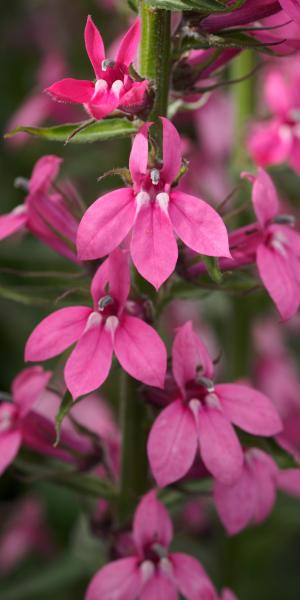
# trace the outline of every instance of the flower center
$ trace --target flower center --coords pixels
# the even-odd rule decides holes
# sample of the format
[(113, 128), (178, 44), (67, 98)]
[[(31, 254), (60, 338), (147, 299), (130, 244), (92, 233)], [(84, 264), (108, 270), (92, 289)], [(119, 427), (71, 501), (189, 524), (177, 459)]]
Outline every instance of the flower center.
[(281, 256), (286, 257), (287, 253), (287, 240), (285, 236), (282, 231), (276, 231), (271, 234), (269, 241), (269, 246), (272, 248), (281, 255)]

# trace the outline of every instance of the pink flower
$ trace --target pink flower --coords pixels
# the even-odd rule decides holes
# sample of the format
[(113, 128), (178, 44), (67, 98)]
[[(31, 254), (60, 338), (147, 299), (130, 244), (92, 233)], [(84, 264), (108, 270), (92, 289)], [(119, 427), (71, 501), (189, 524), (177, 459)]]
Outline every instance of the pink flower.
[(35, 361), (45, 360), (57, 355), (76, 342), (76, 346), (67, 360), (64, 373), (66, 384), (75, 399), (98, 388), (107, 378), (111, 366), (113, 350), (123, 369), (132, 376), (146, 384), (163, 387), (166, 368), (166, 351), (163, 343), (155, 330), (142, 320), (129, 315), (126, 306), (130, 285), (130, 275), (127, 257), (117, 248), (98, 269), (92, 281), (91, 290), (93, 309), (86, 306), (69, 307), (58, 310), (47, 317), (34, 329), (26, 344), (25, 355), (26, 360)]
[(133, 528), (133, 538), (135, 546), (135, 555), (115, 561), (105, 566), (96, 573), (89, 586), (85, 596), (86, 600), (129, 600), (151, 600), (162, 598), (169, 600), (178, 600), (178, 594), (182, 594), (188, 600), (218, 600), (210, 579), (199, 562), (192, 557), (181, 553), (169, 553), (168, 548), (173, 535), (171, 520), (165, 508), (157, 499), (154, 490), (143, 497), (135, 513)]
[[(24, 204), (18, 206), (10, 213), (0, 216), (0, 241), (19, 231), (26, 228), (45, 243), (64, 256), (73, 261), (77, 262), (75, 251), (75, 241), (78, 221), (70, 209), (63, 193), (57, 190), (53, 186), (63, 159), (49, 154), (38, 160), (33, 169), (30, 180), (26, 183), (28, 191)], [(80, 214), (81, 210), (77, 197), (70, 185), (65, 192), (72, 195), (73, 211)]]
[(300, 25), (300, 0), (279, 0), (283, 10), (289, 15), (291, 19), (293, 19), (296, 23)]
[(158, 289), (174, 270), (177, 262), (178, 250), (174, 233), (188, 246), (199, 253), (212, 256), (230, 256), (226, 228), (218, 214), (204, 201), (180, 191), (172, 191), (172, 183), (180, 171), (181, 163), (180, 138), (173, 124), (167, 119), (161, 118), (163, 130), (163, 165), (158, 165), (154, 168), (148, 167), (148, 131), (151, 124), (147, 123), (135, 137), (130, 156), (129, 165), (133, 183), (133, 188), (121, 188), (107, 194), (97, 200), (85, 213), (79, 227), (77, 239), (78, 254), (81, 259), (93, 259), (107, 255), (122, 242), (132, 230), (130, 250), (133, 262), (140, 274)]
[(300, 303), (300, 234), (291, 227), (293, 219), (279, 214), (279, 202), (275, 188), (270, 177), (263, 169), (259, 169), (257, 177), (249, 176), (250, 180), (253, 181), (252, 199), (253, 205), (258, 221), (258, 230), (259, 238), (256, 249), (256, 262), (260, 277), (283, 319), (290, 319), (296, 312)]
[(262, 436), (273, 436), (281, 430), (281, 421), (270, 400), (263, 394), (246, 385), (234, 384), (214, 384), (212, 380), (214, 373), (213, 363), (203, 343), (193, 331), (191, 322), (188, 322), (177, 331), (173, 346), (173, 374), (179, 388), (178, 398), (163, 410), (155, 421), (148, 440), (148, 456), (153, 474), (159, 486), (165, 486), (184, 477), (192, 466), (198, 447), (204, 465), (215, 478), (226, 484), (230, 484), (239, 478), (243, 468), (243, 455), (241, 445), (233, 427), (235, 425), (251, 434)]
[(228, 588), (224, 588), (222, 591), (220, 598), (220, 600), (238, 600), (237, 596)]
[(88, 113), (97, 120), (101, 119), (117, 109), (133, 114), (142, 109), (147, 100), (146, 95), (148, 87), (148, 81), (134, 82), (129, 73), (128, 67), (133, 61), (136, 55), (140, 36), (140, 22), (137, 18), (121, 41), (115, 60), (106, 58), (102, 37), (89, 15), (85, 29), (85, 46), (96, 76), (96, 81), (70, 79), (72, 78), (62, 79), (45, 90), (59, 101), (82, 104)]
[(22, 429), (24, 421), (27, 415), (31, 410), (33, 406), (39, 399), (44, 391), (52, 373), (48, 371), (44, 371), (41, 367), (33, 367), (24, 370), (15, 378), (12, 387), (12, 392), (14, 403), (4, 402), (0, 404), (0, 476), (4, 472), (9, 465), (13, 462), (17, 455), (21, 445), (23, 437)]

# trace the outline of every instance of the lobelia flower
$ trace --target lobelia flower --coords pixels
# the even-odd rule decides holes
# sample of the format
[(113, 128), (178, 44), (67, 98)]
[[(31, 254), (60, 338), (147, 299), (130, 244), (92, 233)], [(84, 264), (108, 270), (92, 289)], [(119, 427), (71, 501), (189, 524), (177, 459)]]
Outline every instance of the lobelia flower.
[(172, 352), (173, 360), (173, 373), (179, 389), (178, 398), (163, 410), (153, 424), (148, 441), (148, 456), (152, 472), (159, 486), (163, 487), (184, 477), (192, 466), (199, 446), (201, 458), (208, 471), (217, 479), (226, 484), (236, 481), (240, 476), (243, 464), (243, 452), (238, 438), (233, 427), (235, 425), (251, 434), (262, 436), (273, 436), (281, 430), (281, 422), (278, 414), (271, 402), (265, 395), (246, 385), (236, 384), (214, 384), (212, 380), (214, 373), (213, 363), (203, 343), (194, 332), (190, 321), (177, 330)]
[(75, 250), (75, 243), (78, 220), (75, 215), (75, 210), (79, 217), (81, 211), (80, 203), (72, 186), (66, 185), (66, 194), (70, 196), (73, 211), (69, 206), (63, 192), (51, 189), (57, 176), (62, 160), (59, 156), (47, 155), (38, 160), (33, 169), (31, 177), (27, 183), (28, 191), (24, 204), (18, 206), (10, 213), (0, 216), (0, 241), (25, 228), (30, 231), (37, 237), (56, 251), (71, 260), (77, 262)]
[(140, 274), (158, 289), (174, 270), (176, 265), (178, 254), (175, 234), (188, 246), (199, 253), (212, 256), (230, 256), (226, 228), (220, 216), (204, 201), (178, 190), (173, 190), (171, 184), (179, 173), (181, 165), (180, 137), (176, 129), (168, 119), (161, 117), (163, 132), (163, 165), (152, 169), (148, 165), (148, 133), (151, 123), (146, 123), (135, 137), (130, 156), (129, 165), (134, 187), (118, 189), (108, 193), (96, 200), (84, 215), (78, 228), (77, 245), (79, 258), (86, 260), (98, 258), (107, 255), (122, 242), (131, 230), (130, 250), (133, 262)]
[(224, 588), (222, 591), (220, 598), (220, 600), (238, 600), (237, 596), (228, 588)]
[(34, 329), (27, 342), (25, 350), (25, 361), (36, 361), (45, 360), (57, 355), (76, 342), (76, 346), (66, 362), (64, 373), (66, 385), (75, 399), (98, 388), (107, 378), (111, 366), (113, 350), (123, 369), (143, 383), (163, 388), (166, 366), (166, 349), (156, 331), (141, 319), (131, 316), (125, 308), (130, 288), (130, 274), (128, 260), (123, 252), (117, 248), (98, 269), (92, 281), (91, 290), (93, 308), (85, 306), (69, 307), (58, 310), (47, 317)]
[(180, 553), (169, 553), (168, 548), (173, 536), (173, 530), (170, 518), (164, 506), (157, 499), (154, 491), (150, 491), (142, 499), (135, 512), (133, 527), (133, 539), (135, 546), (135, 555), (115, 561), (103, 567), (93, 578), (86, 592), (85, 600), (133, 600), (149, 600), (165, 598), (169, 600), (178, 600), (178, 594), (183, 594), (187, 600), (218, 600), (210, 579), (199, 562), (193, 557)]
[(105, 57), (105, 51), (102, 37), (89, 15), (85, 29), (85, 46), (96, 77), (95, 81), (67, 78), (57, 82), (45, 89), (55, 100), (82, 104), (87, 112), (95, 119), (100, 120), (118, 108), (126, 112), (134, 114), (142, 109), (147, 102), (148, 81), (134, 82), (129, 73), (129, 66), (135, 60), (140, 37), (140, 22), (137, 18), (121, 41), (115, 60), (110, 59)]

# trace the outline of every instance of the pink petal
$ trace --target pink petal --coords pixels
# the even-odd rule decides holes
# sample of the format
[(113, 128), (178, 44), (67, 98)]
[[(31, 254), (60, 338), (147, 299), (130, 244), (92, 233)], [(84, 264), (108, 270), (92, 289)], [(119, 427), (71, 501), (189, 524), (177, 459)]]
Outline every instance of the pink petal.
[(103, 41), (100, 33), (92, 20), (91, 16), (88, 16), (85, 28), (84, 37), (86, 50), (95, 73), (96, 78), (101, 78), (102, 72), (102, 62), (105, 58), (105, 51)]
[(291, 228), (291, 227), (283, 225), (279, 227), (279, 230), (283, 231), (284, 235), (288, 240), (289, 245), (292, 251), (298, 256), (300, 256), (300, 233)]
[(291, 166), (295, 171), (299, 173), (300, 171), (300, 141), (296, 135), (294, 135), (293, 140), (292, 148), (290, 153), (289, 162)]
[(27, 223), (28, 217), (26, 211), (17, 212), (19, 211), (13, 212), (0, 216), (0, 241), (10, 236), (20, 230), (24, 228)]
[(228, 244), (228, 236), (227, 231), (222, 219), (215, 210), (204, 201), (192, 196), (179, 191), (171, 192), (171, 199), (169, 207), (169, 212), (170, 218), (176, 233), (181, 240), (189, 247), (198, 253), (210, 256), (214, 256), (231, 257)]
[(113, 348), (110, 333), (105, 330), (101, 325), (95, 325), (86, 331), (80, 338), (73, 351), (67, 361), (64, 372), (66, 385), (75, 399), (96, 389), (104, 382), (108, 375), (111, 365)]
[(133, 194), (131, 188), (121, 188), (108, 193), (96, 200), (88, 209), (85, 213), (79, 225), (77, 235), (77, 246), (79, 258), (85, 260), (99, 258), (108, 254), (118, 246), (124, 239), (130, 230), (134, 221), (135, 211), (135, 204)]
[(181, 150), (181, 139), (177, 130), (170, 120), (164, 117), (161, 117), (163, 132), (163, 166), (161, 170), (161, 177), (167, 182), (172, 183), (175, 179), (180, 171), (182, 159)]
[(91, 309), (85, 306), (69, 307), (63, 308), (51, 314), (40, 322), (30, 335), (25, 347), (25, 361), (39, 361), (48, 359), (59, 354), (74, 343), (80, 336), (83, 332), (89, 315), (91, 313)]
[(185, 554), (179, 553), (173, 553), (169, 556), (173, 566), (174, 572), (173, 576), (179, 590), (187, 600), (217, 600), (217, 596), (211, 581), (200, 563), (194, 558)]
[(220, 481), (216, 480), (214, 484), (214, 499), (219, 517), (226, 530), (230, 535), (234, 535), (244, 529), (252, 520), (254, 516), (256, 497), (256, 485), (253, 474), (245, 464), (239, 478), (230, 485), (226, 485)]
[(259, 273), (263, 283), (276, 306), (282, 318), (286, 320), (292, 317), (297, 311), (300, 301), (300, 293), (298, 284), (295, 280), (295, 276), (289, 267), (287, 257), (283, 256), (273, 249), (264, 244), (260, 244), (257, 249), (257, 265)]
[(292, 469), (287, 469), (279, 471), (277, 478), (277, 484), (280, 489), (285, 492), (293, 496), (300, 497), (300, 468), (294, 468)]
[(198, 372), (197, 367), (201, 364), (203, 376), (212, 377), (213, 373), (213, 364), (206, 348), (200, 339), (193, 330), (192, 323), (193, 322), (189, 321), (178, 329), (175, 338), (172, 349), (172, 360), (174, 377), (178, 385), (184, 393), (186, 383), (194, 380)]
[(85, 596), (85, 600), (111, 600), (114, 598), (117, 600), (136, 600), (138, 594), (140, 593), (141, 585), (137, 559), (133, 557), (129, 557), (115, 561), (105, 566), (99, 571), (95, 575), (90, 583)]
[(152, 327), (140, 319), (128, 315), (124, 315), (121, 320), (120, 324), (116, 330), (114, 338), (114, 350), (119, 361), (124, 370), (128, 372), (131, 376), (145, 384), (163, 388), (166, 371), (167, 361), (167, 356), (166, 349), (160, 337)]
[(114, 111), (119, 106), (120, 102), (119, 95), (114, 93), (112, 89), (110, 89), (102, 92), (98, 92), (86, 105), (85, 103), (85, 108), (89, 113), (92, 117), (99, 120), (103, 118)]
[(169, 546), (173, 536), (173, 529), (171, 520), (167, 511), (161, 502), (157, 500), (156, 493), (155, 491), (149, 491), (142, 499), (138, 506), (134, 516), (133, 531), (134, 542), (140, 553), (147, 547), (149, 547), (155, 543), (159, 544), (166, 548)]
[(165, 408), (156, 419), (152, 427), (148, 440), (148, 457), (153, 475), (159, 486), (163, 487), (180, 479), (188, 472), (193, 463), (197, 449), (197, 439), (195, 423), (192, 413), (179, 399)]
[(300, 1), (298, 0), (279, 0), (283, 10), (299, 25), (300, 25)]
[(266, 74), (264, 84), (264, 92), (266, 99), (266, 101), (272, 113), (273, 113), (284, 118), (292, 107), (291, 104), (292, 99), (291, 94), (283, 73), (276, 69), (270, 69), (270, 71)]
[(216, 386), (215, 390), (222, 403), (223, 410), (229, 420), (242, 429), (255, 435), (271, 436), (279, 433), (282, 429), (282, 422), (275, 407), (269, 398), (262, 393), (249, 386), (237, 384), (221, 384)]
[(141, 208), (136, 219), (133, 230), (130, 250), (133, 261), (139, 273), (157, 289), (165, 282), (175, 269), (178, 255), (178, 249), (174, 234), (172, 225), (168, 216), (157, 204), (152, 203)]
[(237, 596), (228, 588), (224, 588), (222, 591), (221, 596), (221, 600), (238, 600)]
[(147, 97), (146, 95), (149, 87), (149, 83), (146, 79), (145, 81), (137, 82), (132, 83), (132, 84), (128, 91), (126, 91), (120, 95), (120, 101), (119, 105), (120, 109), (131, 114), (135, 114), (138, 112), (140, 112), (147, 102)]
[(91, 292), (95, 306), (96, 306), (100, 298), (108, 294), (112, 296), (112, 298), (118, 302), (119, 308), (119, 313), (123, 308), (128, 297), (130, 288), (130, 273), (127, 254), (119, 249), (117, 247), (100, 266), (94, 275), (91, 286)]
[(14, 401), (19, 407), (21, 417), (25, 415), (40, 398), (52, 376), (52, 371), (45, 371), (41, 366), (35, 366), (23, 370), (14, 378), (12, 385), (12, 393)]
[(140, 600), (178, 600), (178, 595), (174, 583), (166, 576), (160, 572), (156, 572), (148, 581), (143, 587), (142, 592), (140, 596)]
[[(250, 467), (252, 470), (256, 485), (256, 499), (254, 515), (254, 520), (257, 524), (263, 522), (271, 512), (275, 503), (276, 497), (276, 479), (275, 474), (277, 470), (275, 463), (272, 462), (270, 469), (269, 457), (263, 453), (257, 450), (257, 456), (254, 455), (254, 460)], [(263, 460), (265, 455), (267, 460)]]
[(16, 457), (18, 452), (21, 445), (21, 434), (18, 430), (13, 431), (1, 432), (0, 437), (0, 475), (2, 475), (9, 465), (13, 462)]
[(200, 451), (202, 459), (205, 465), (215, 478), (227, 484), (231, 483), (239, 477), (243, 463), (243, 455), (239, 440), (232, 426), (225, 416), (218, 409), (210, 408), (203, 408), (199, 410), (198, 419), (198, 427)]
[(57, 178), (61, 164), (64, 160), (62, 158), (54, 155), (46, 155), (39, 159), (36, 163), (33, 169), (29, 183), (30, 194), (33, 194), (41, 190), (47, 190), (51, 182)]
[(291, 131), (288, 126), (284, 126), (280, 121), (275, 120), (270, 122), (260, 124), (255, 127), (251, 133), (248, 140), (248, 147), (253, 160), (257, 164), (263, 167), (273, 164), (280, 164), (288, 159), (291, 149), (293, 140)]
[(137, 18), (123, 37), (120, 43), (116, 56), (116, 61), (127, 66), (133, 63), (136, 57), (139, 43), (140, 39), (140, 20), (141, 19)]
[(141, 181), (147, 172), (148, 158), (148, 133), (151, 123), (149, 122), (144, 124), (135, 137), (133, 142), (129, 159), (129, 167), (132, 178), (135, 184), (140, 185)]
[(270, 177), (264, 169), (260, 168), (258, 171), (258, 175), (255, 179), (252, 192), (252, 200), (257, 218), (260, 224), (263, 226), (279, 213), (279, 203), (276, 189)]
[(95, 87), (93, 82), (86, 80), (79, 80), (71, 78), (66, 78), (53, 84), (44, 90), (52, 96), (53, 96), (55, 100), (67, 102), (71, 102), (75, 103), (84, 104), (89, 102), (94, 92)]

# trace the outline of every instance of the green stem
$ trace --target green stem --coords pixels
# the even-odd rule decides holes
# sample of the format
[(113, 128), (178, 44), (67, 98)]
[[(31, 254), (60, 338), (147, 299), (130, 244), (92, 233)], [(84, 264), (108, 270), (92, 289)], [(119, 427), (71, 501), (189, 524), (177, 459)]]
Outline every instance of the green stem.
[(153, 8), (148, 5), (146, 0), (140, 0), (141, 31), (140, 60), (140, 74), (154, 83), (155, 91), (154, 105), (148, 120), (155, 120), (160, 116), (167, 116), (170, 70), (170, 51), (171, 39), (170, 26), (171, 12)]
[(148, 431), (146, 409), (143, 399), (138, 396), (137, 383), (124, 372), (122, 372), (121, 383), (121, 406), (120, 414), (122, 437), (122, 452), (119, 503), (118, 518), (120, 525), (127, 522), (133, 511), (139, 498), (147, 490), (147, 466), (146, 443)]
[[(234, 107), (235, 125), (235, 138), (233, 164), (239, 175), (239, 171), (245, 166), (244, 163), (247, 158), (245, 144), (246, 127), (249, 120), (253, 115), (255, 108), (255, 81), (254, 77), (249, 77), (241, 82), (232, 86)], [(256, 62), (256, 53), (252, 50), (245, 50), (238, 55), (232, 63), (230, 76), (233, 79), (243, 78), (254, 69)]]

